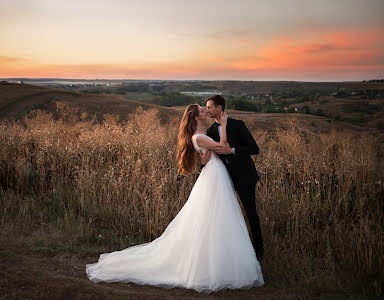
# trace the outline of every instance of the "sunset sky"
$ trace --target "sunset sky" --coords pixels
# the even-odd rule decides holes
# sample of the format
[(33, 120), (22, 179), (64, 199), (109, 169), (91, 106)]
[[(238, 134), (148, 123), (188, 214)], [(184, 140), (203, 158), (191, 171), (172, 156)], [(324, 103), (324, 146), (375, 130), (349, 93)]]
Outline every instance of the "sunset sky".
[(384, 77), (384, 0), (189, 0), (0, 0), (0, 78), (24, 77), (35, 78), (140, 79), (268, 80), (331, 81), (365, 80)]

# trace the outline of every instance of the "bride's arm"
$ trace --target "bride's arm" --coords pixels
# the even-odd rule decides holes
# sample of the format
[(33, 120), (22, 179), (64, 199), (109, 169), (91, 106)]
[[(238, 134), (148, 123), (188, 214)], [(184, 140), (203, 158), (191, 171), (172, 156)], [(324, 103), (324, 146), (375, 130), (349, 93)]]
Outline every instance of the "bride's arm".
[(209, 150), (216, 151), (218, 147), (220, 147), (221, 144), (204, 135), (198, 135), (196, 138), (196, 142), (199, 147), (201, 147), (205, 148)]

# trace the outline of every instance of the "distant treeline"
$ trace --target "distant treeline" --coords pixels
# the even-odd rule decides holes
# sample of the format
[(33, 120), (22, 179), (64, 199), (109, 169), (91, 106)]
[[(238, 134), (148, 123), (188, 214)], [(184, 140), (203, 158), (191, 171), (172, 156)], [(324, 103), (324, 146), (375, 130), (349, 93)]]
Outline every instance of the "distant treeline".
[(384, 82), (384, 79), (374, 79), (366, 81), (365, 80), (362, 82)]

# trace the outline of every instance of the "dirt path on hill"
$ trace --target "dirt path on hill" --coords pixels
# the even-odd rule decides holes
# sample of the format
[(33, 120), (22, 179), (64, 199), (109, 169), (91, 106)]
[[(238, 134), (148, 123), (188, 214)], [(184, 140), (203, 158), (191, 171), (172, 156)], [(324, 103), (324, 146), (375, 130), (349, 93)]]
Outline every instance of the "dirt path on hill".
[(135, 300), (150, 299), (167, 299), (171, 300), (182, 299), (186, 300), (207, 299), (212, 300), (231, 299), (235, 300), (246, 299), (257, 299), (261, 300), (274, 299), (303, 299), (309, 297), (313, 299), (322, 299), (319, 294), (301, 296), (290, 294), (270, 288), (268, 284), (260, 288), (253, 288), (249, 290), (229, 290), (208, 294), (201, 294), (193, 290), (178, 288), (168, 289), (132, 284), (110, 283), (92, 283), (85, 274), (85, 265), (93, 259), (80, 259), (74, 256), (67, 255), (49, 257), (29, 252), (19, 245), (9, 243), (9, 241), (0, 240), (0, 299), (131, 299)]

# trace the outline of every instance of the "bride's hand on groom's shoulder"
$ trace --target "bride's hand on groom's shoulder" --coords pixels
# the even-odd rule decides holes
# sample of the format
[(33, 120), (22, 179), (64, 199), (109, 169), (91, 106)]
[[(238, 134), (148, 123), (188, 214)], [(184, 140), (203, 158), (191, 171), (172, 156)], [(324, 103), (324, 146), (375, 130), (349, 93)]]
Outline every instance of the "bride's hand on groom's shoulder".
[(224, 112), (222, 112), (219, 117), (218, 120), (218, 121), (222, 126), (225, 125), (226, 125), (228, 117), (228, 115)]

